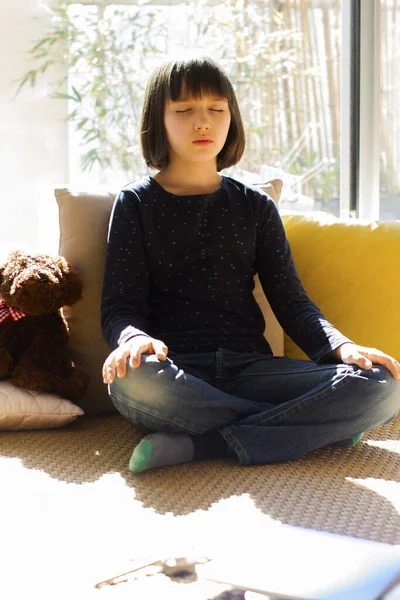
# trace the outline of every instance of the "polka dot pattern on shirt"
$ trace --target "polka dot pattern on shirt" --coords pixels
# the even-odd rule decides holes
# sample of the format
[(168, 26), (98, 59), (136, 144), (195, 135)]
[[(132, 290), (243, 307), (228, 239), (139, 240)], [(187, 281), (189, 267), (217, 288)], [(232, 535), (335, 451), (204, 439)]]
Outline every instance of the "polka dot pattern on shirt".
[(132, 183), (121, 191), (114, 205), (109, 234), (102, 304), (102, 325), (107, 340), (112, 347), (133, 334), (144, 332), (165, 342), (171, 350), (179, 352), (210, 351), (223, 347), (233, 350), (271, 352), (264, 336), (264, 319), (253, 295), (254, 275), (258, 272), (266, 294), (278, 317), (312, 351), (318, 352), (327, 339), (327, 333), (332, 336), (338, 333), (329, 323), (322, 322), (323, 316), (307, 296), (297, 275), (281, 220), (272, 198), (257, 189), (224, 176), (220, 190), (210, 194), (178, 196), (166, 191), (150, 176)]

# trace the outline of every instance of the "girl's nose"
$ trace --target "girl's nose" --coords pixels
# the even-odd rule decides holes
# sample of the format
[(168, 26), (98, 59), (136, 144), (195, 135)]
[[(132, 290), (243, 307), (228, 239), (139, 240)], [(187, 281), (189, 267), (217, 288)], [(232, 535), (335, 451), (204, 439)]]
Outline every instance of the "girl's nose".
[(194, 127), (195, 127), (196, 130), (208, 130), (210, 129), (210, 125), (208, 123), (204, 122), (196, 122)]
[(201, 129), (208, 130), (210, 127), (210, 125), (207, 118), (206, 114), (204, 113), (205, 114), (197, 115), (194, 124), (194, 128), (197, 130), (203, 130)]

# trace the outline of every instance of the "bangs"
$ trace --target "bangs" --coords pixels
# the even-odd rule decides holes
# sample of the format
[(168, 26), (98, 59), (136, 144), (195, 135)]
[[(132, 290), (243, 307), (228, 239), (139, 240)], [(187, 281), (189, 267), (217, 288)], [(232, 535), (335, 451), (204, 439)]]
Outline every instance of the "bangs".
[(213, 62), (204, 58), (175, 62), (171, 70), (169, 80), (169, 97), (172, 101), (176, 101), (191, 98), (198, 99), (204, 96), (211, 96), (217, 98), (227, 98), (230, 103), (234, 94), (233, 88), (227, 76), (219, 66)]

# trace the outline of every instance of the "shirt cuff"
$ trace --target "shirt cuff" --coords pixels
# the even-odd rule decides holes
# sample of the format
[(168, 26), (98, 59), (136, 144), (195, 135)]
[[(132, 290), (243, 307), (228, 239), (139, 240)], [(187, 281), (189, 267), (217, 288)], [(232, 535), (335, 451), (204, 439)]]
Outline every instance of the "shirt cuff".
[(118, 340), (118, 346), (122, 346), (121, 345), (134, 337), (143, 336), (150, 338), (152, 336), (150, 336), (145, 332), (138, 329), (132, 326), (127, 326), (121, 333)]
[(344, 337), (339, 340), (337, 340), (329, 346), (323, 348), (319, 355), (315, 360), (318, 364), (327, 364), (331, 363), (334, 364), (338, 362), (332, 358), (329, 354), (345, 343), (349, 343), (354, 344), (353, 341), (345, 337)]

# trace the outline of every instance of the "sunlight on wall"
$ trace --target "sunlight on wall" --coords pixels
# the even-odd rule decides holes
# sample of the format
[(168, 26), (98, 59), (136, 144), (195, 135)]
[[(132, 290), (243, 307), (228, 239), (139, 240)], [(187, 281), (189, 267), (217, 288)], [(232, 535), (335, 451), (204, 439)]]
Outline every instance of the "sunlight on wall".
[(49, 99), (47, 95), (49, 83), (56, 74), (50, 73), (33, 89), (24, 89), (18, 97), (14, 97), (18, 86), (17, 82), (29, 67), (28, 51), (34, 41), (43, 34), (43, 25), (37, 17), (41, 14), (41, 0), (14, 0), (0, 4), (0, 22), (3, 29), (0, 36), (1, 77), (0, 86), (0, 125), (1, 129), (0, 152), (2, 159), (2, 184), (0, 234), (0, 261), (9, 250), (20, 248), (31, 251), (56, 252), (58, 242), (57, 211), (53, 191), (56, 183), (67, 181), (67, 125), (65, 119), (67, 112), (66, 103)]

